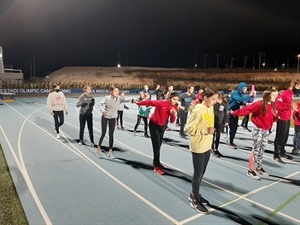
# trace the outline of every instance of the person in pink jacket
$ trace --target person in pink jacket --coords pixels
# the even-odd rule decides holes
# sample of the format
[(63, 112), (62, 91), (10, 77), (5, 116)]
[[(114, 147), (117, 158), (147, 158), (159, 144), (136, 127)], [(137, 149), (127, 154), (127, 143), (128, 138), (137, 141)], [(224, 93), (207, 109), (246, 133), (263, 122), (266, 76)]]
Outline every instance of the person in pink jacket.
[[(262, 100), (258, 100), (247, 106), (235, 111), (230, 111), (230, 114), (234, 116), (244, 116), (248, 115), (252, 113), (252, 121), (253, 125), (252, 134), (252, 140), (253, 142), (252, 147), (252, 151), (250, 155), (249, 162), (249, 169), (247, 175), (253, 179), (261, 179), (257, 174), (258, 173), (261, 175), (268, 176), (268, 175), (262, 166), (263, 154), (267, 145), (270, 133), (269, 132), (274, 122), (277, 121), (277, 115), (275, 106), (274, 102), (278, 94), (278, 92), (274, 89), (264, 91)], [(254, 160), (257, 165), (256, 169), (254, 171)]]

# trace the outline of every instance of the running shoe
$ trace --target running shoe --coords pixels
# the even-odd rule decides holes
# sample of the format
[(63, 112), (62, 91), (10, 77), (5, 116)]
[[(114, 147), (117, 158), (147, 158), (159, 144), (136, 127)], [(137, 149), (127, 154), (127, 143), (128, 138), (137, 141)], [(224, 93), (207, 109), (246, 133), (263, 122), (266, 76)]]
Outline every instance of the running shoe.
[(235, 149), (237, 149), (237, 146), (233, 143), (228, 145), (230, 146), (228, 147)]
[(108, 154), (108, 158), (111, 159), (115, 159), (115, 157), (112, 152), (113, 151), (109, 151)]
[(286, 163), (278, 156), (274, 156), (276, 157), (273, 157), (273, 160), (279, 163), (284, 164)]
[(258, 180), (261, 178), (256, 174), (257, 173), (253, 170), (248, 170), (247, 176), (248, 176), (253, 179)]
[(190, 206), (200, 213), (207, 213), (208, 211), (208, 210), (199, 200), (195, 199), (194, 200), (190, 202)]
[(260, 168), (256, 168), (256, 172), (257, 172), (261, 175), (265, 176), (269, 176), (269, 175), (262, 167)]
[(57, 134), (56, 138), (59, 139), (60, 139), (60, 134)]
[(147, 134), (145, 134), (144, 137), (149, 138), (151, 137)]
[(293, 155), (299, 155), (299, 149), (293, 149), (291, 153)]
[(101, 151), (100, 147), (99, 149), (98, 147), (96, 150), (96, 155), (98, 159), (102, 158)]
[[(203, 204), (209, 204), (209, 201), (204, 198), (200, 195), (199, 201)], [(189, 197), (190, 198), (188, 198), (190, 202), (194, 201), (195, 199), (192, 193), (191, 192)]]
[(154, 171), (158, 174), (160, 175), (164, 175), (165, 173), (161, 167), (154, 167)]
[(285, 155), (280, 155), (280, 158), (284, 160), (293, 160), (293, 157), (292, 157), (288, 155), (284, 154)]

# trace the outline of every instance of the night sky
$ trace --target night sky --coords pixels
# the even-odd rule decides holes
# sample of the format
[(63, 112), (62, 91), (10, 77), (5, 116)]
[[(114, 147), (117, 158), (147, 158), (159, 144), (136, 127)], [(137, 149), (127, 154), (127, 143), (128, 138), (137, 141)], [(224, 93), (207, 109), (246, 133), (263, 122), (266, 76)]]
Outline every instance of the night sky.
[(0, 0), (0, 44), (3, 48), (4, 65), (12, 65), (17, 69), (22, 69), (27, 79), (30, 75), (30, 64), (34, 58), (36, 75), (42, 77), (65, 66), (116, 66), (119, 62), (124, 66), (133, 66), (193, 68), (196, 54), (198, 67), (203, 67), (204, 55), (207, 53), (206, 68), (216, 67), (217, 52), (220, 54), (219, 67), (224, 68), (226, 64), (230, 64), (231, 57), (235, 57), (234, 64), (235, 68), (244, 66), (244, 56), (249, 56), (248, 67), (252, 67), (252, 61), (255, 56), (255, 66), (258, 67), (258, 53), (263, 51), (268, 66), (273, 67), (289, 62), (289, 68), (297, 65), (297, 56), (300, 52), (300, 0), (130, 0)]

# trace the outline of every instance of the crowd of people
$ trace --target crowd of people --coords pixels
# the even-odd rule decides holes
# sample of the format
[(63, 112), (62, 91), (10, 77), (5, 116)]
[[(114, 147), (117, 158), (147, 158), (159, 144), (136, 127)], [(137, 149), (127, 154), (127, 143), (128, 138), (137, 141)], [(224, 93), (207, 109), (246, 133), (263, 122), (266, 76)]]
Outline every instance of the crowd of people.
[[(241, 127), (252, 132), (252, 150), (249, 157), (249, 169), (246, 174), (253, 179), (259, 180), (261, 176), (268, 176), (262, 165), (264, 152), (268, 143), (273, 124), (276, 123), (276, 136), (274, 142), (274, 160), (279, 163), (284, 164), (286, 160), (293, 160), (292, 156), (286, 154), (285, 147), (289, 136), (291, 116), (293, 119), (295, 127), (292, 155), (298, 155), (300, 148), (300, 101), (293, 103), (293, 97), (300, 89), (300, 80), (293, 80), (287, 90), (279, 92), (273, 87), (264, 91), (261, 98), (257, 98), (254, 84), (248, 94), (248, 85), (242, 81), (236, 89), (230, 92), (227, 96), (211, 88), (199, 89), (196, 94), (193, 86), (187, 87), (187, 91), (179, 94), (173, 90), (173, 85), (163, 89), (159, 84), (152, 93), (146, 84), (139, 94), (140, 98), (125, 98), (124, 92), (120, 92), (117, 87), (111, 87), (108, 95), (104, 97), (98, 105), (99, 109), (102, 113), (101, 122), (101, 136), (99, 142), (95, 145), (93, 130), (93, 112), (95, 101), (91, 94), (92, 88), (89, 84), (83, 88), (84, 92), (79, 98), (76, 106), (80, 108), (79, 115), (80, 130), (79, 135), (79, 145), (85, 145), (83, 136), (86, 122), (88, 127), (91, 146), (96, 147), (96, 157), (101, 159), (102, 143), (108, 127), (109, 136), (108, 157), (114, 160), (113, 148), (115, 128), (123, 130), (123, 110), (128, 108), (125, 103), (137, 104), (137, 121), (133, 129), (134, 137), (142, 119), (144, 123), (144, 136), (151, 139), (153, 154), (153, 170), (160, 175), (164, 175), (165, 171), (160, 159), (160, 154), (164, 133), (169, 130), (168, 123), (176, 123), (179, 127), (179, 138), (189, 139), (189, 146), (192, 156), (192, 162), (194, 170), (192, 181), (192, 191), (189, 196), (190, 206), (199, 212), (207, 213), (208, 211), (204, 204), (210, 203), (200, 193), (200, 185), (211, 155), (218, 157), (222, 157), (219, 146), (222, 132), (228, 136), (227, 143), (230, 148), (237, 149), (238, 147), (234, 142), (238, 126), (239, 116), (245, 116)], [(47, 103), (47, 108), (54, 119), (56, 135), (60, 139), (59, 130), (64, 122), (64, 113), (68, 115), (68, 106), (65, 96), (60, 90), (59, 85), (54, 85), (53, 90), (48, 96)], [(248, 121), (251, 114), (252, 130), (248, 128)], [(155, 111), (150, 115), (152, 107)], [(154, 95), (157, 99), (152, 99)], [(150, 137), (148, 133), (149, 128)]]

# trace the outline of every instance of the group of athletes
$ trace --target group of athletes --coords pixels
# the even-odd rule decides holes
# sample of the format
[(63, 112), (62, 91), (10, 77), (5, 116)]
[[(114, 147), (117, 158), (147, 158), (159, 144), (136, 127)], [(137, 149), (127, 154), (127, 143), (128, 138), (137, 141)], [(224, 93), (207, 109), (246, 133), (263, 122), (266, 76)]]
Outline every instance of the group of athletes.
[[(76, 106), (80, 108), (79, 113), (80, 128), (79, 135), (79, 145), (85, 145), (84, 135), (85, 123), (88, 127), (91, 146), (96, 147), (96, 156), (102, 159), (102, 143), (108, 127), (109, 136), (108, 157), (114, 159), (113, 149), (114, 135), (115, 128), (123, 129), (123, 111), (126, 107), (125, 103), (132, 103), (138, 105), (137, 122), (132, 132), (135, 136), (139, 123), (144, 120), (144, 136), (151, 139), (153, 154), (153, 167), (155, 172), (160, 175), (165, 175), (164, 167), (160, 161), (160, 152), (165, 131), (170, 130), (167, 123), (176, 123), (179, 127), (180, 138), (189, 139), (193, 166), (192, 191), (189, 196), (190, 206), (199, 212), (205, 213), (209, 211), (204, 205), (210, 202), (200, 195), (200, 185), (211, 154), (217, 157), (223, 156), (219, 150), (220, 134), (224, 132), (228, 135), (228, 146), (234, 149), (238, 148), (234, 142), (235, 135), (238, 127), (239, 116), (247, 116), (251, 114), (252, 125), (252, 149), (249, 159), (249, 169), (246, 174), (253, 179), (260, 179), (259, 175), (269, 176), (262, 166), (263, 154), (268, 143), (273, 124), (276, 121), (276, 135), (274, 141), (274, 160), (279, 163), (284, 164), (286, 160), (293, 160), (292, 156), (286, 153), (285, 148), (289, 134), (291, 117), (293, 117), (295, 130), (293, 143), (294, 147), (291, 154), (298, 155), (300, 148), (300, 101), (294, 104), (293, 97), (300, 89), (300, 80), (293, 80), (288, 88), (279, 93), (275, 88), (265, 90), (261, 98), (256, 98), (256, 93), (254, 85), (248, 95), (248, 85), (242, 81), (237, 88), (226, 96), (211, 88), (200, 89), (196, 94), (193, 86), (188, 87), (186, 92), (179, 94), (173, 90), (173, 85), (165, 89), (159, 85), (151, 92), (146, 84), (142, 90), (139, 98), (126, 98), (123, 93), (116, 87), (111, 87), (108, 95), (103, 98), (99, 104), (99, 109), (102, 113), (101, 122), (101, 136), (99, 142), (95, 145), (93, 130), (93, 111), (95, 104), (95, 100), (92, 95), (92, 88), (89, 84), (83, 88), (84, 92), (79, 98)], [(68, 106), (65, 96), (60, 90), (60, 85), (54, 85), (53, 90), (48, 96), (47, 103), (47, 109), (54, 118), (56, 135), (60, 139), (59, 128), (64, 122), (64, 113), (68, 114)], [(150, 110), (155, 109), (150, 117)], [(150, 137), (148, 133), (149, 126)]]

